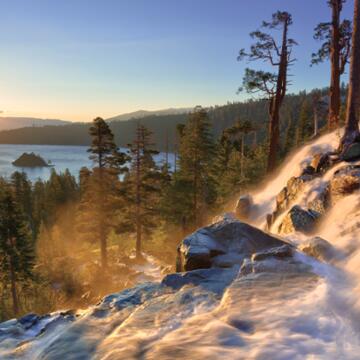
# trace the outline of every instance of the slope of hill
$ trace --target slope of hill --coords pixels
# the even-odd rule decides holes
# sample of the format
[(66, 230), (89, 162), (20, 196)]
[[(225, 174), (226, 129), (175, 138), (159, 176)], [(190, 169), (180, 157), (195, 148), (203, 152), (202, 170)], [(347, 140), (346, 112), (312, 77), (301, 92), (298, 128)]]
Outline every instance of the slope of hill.
[[(165, 150), (167, 137), (169, 144), (169, 150), (173, 149), (176, 141), (176, 126), (186, 121), (188, 113), (180, 112), (186, 109), (169, 109), (150, 115), (143, 116), (148, 112), (142, 111), (118, 116), (114, 118), (108, 119), (118, 145), (125, 146), (133, 140), (135, 129), (139, 119), (134, 117), (139, 116), (141, 122), (153, 132), (155, 144), (159, 150)], [(88, 145), (90, 141), (88, 133), (89, 123), (71, 123), (63, 126), (51, 126), (24, 128), (5, 131), (0, 131), (0, 144), (31, 144), (64, 145)], [(257, 129), (257, 140), (262, 141), (266, 135), (268, 123), (268, 106), (266, 100), (250, 100), (245, 102), (237, 102), (209, 108), (208, 111), (214, 136), (219, 136), (224, 129), (230, 126), (239, 119), (249, 119)], [(311, 93), (301, 92), (297, 94), (288, 95), (285, 99), (281, 111), (281, 118), (280, 129), (283, 137), (290, 127), (294, 130), (301, 121), (300, 116), (302, 107), (306, 106), (308, 121), (312, 121), (313, 114)], [(320, 119), (319, 128), (325, 123), (326, 113)], [(324, 97), (327, 93), (328, 89), (323, 89)], [(123, 120), (130, 115), (131, 119)]]
[(69, 121), (54, 119), (41, 119), (37, 118), (19, 117), (0, 117), (0, 131), (4, 130), (8, 130), (21, 128), (26, 127), (39, 127), (49, 125), (57, 126), (62, 125), (69, 124)]

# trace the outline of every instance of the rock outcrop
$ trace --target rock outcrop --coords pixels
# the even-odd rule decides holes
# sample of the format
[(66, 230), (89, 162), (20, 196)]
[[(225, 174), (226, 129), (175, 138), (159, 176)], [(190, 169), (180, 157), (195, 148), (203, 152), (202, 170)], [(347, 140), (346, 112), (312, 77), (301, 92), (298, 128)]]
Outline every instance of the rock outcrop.
[(344, 196), (349, 195), (360, 188), (360, 165), (347, 165), (336, 171), (333, 177), (330, 182), (330, 190), (331, 202), (334, 204), (338, 200)]
[(321, 261), (325, 261), (327, 262), (333, 259), (334, 259), (335, 255), (336, 255), (336, 251), (332, 245), (327, 241), (323, 239), (320, 237), (316, 237), (309, 239), (301, 244), (299, 246), (299, 250), (300, 250), (306, 254), (315, 258)]
[(344, 151), (344, 152), (342, 155), (342, 159), (345, 161), (353, 161), (359, 159), (360, 159), (360, 142), (356, 142), (352, 144)]
[(241, 263), (244, 258), (251, 257), (252, 254), (270, 249), (275, 247), (279, 247), (287, 243), (270, 235), (252, 226), (237, 220), (227, 219), (216, 223), (198, 230), (183, 240), (178, 248), (177, 271), (188, 271), (209, 268), (213, 266), (218, 266), (222, 263), (227, 263), (229, 267), (234, 263)]
[(253, 200), (251, 196), (252, 195), (247, 194), (240, 196), (240, 197), (236, 205), (235, 212), (236, 216), (240, 219), (244, 220), (248, 219), (252, 211), (253, 206)]
[(316, 224), (320, 216), (320, 214), (313, 210), (308, 209), (304, 209), (297, 205), (294, 205), (291, 209), (287, 214), (279, 226), (278, 231), (281, 234), (287, 234), (298, 231), (305, 233), (309, 233), (314, 230)]

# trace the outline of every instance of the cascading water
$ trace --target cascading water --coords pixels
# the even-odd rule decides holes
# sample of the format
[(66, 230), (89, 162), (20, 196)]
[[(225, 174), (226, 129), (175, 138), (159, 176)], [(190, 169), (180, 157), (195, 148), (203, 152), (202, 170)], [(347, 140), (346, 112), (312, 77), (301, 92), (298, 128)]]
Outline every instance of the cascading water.
[[(210, 269), (195, 271), (192, 277), (199, 285), (186, 284), (187, 274), (182, 275), (185, 286), (177, 286), (170, 275), (165, 285), (158, 283), (146, 283), (132, 289), (106, 297), (100, 304), (77, 314), (54, 314), (34, 320), (29, 319), (20, 324), (14, 320), (0, 325), (0, 359), (7, 359), (174, 359), (335, 359), (360, 359), (360, 197), (359, 190), (341, 199), (327, 212), (313, 236), (320, 236), (330, 242), (336, 249), (337, 256), (329, 263), (319, 261), (300, 252), (284, 267), (280, 260), (271, 264), (273, 270), (245, 276), (240, 271), (240, 264), (228, 269)], [(291, 176), (297, 176), (315, 153), (331, 151), (336, 147), (340, 135), (333, 133), (324, 136), (304, 147), (291, 156), (276, 176), (271, 179), (263, 189), (252, 195), (257, 209), (253, 224), (260, 227), (264, 225), (266, 215), (274, 210), (276, 197)], [(336, 171), (345, 164), (341, 163), (330, 168), (323, 174), (307, 182), (293, 202), (303, 206), (324, 189)], [(301, 244), (310, 236), (292, 232), (285, 237), (294, 244)], [(287, 270), (292, 261), (305, 270), (298, 273)], [(281, 214), (271, 230), (276, 232), (277, 226), (284, 218)]]

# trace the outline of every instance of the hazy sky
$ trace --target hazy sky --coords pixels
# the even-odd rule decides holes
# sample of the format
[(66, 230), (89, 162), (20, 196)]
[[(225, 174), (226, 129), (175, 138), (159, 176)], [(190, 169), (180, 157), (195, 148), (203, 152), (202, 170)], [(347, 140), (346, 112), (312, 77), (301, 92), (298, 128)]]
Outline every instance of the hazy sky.
[[(258, 27), (263, 19), (269, 19), (272, 13), (278, 9), (292, 12), (294, 22), (290, 33), (300, 44), (294, 51), (298, 61), (292, 69), (294, 83), (291, 90), (307, 89), (328, 85), (329, 64), (309, 68), (311, 52), (317, 49), (318, 45), (312, 38), (314, 26), (319, 22), (329, 20), (330, 13), (325, 0), (0, 0), (0, 108), (6, 116), (28, 116), (58, 118), (73, 120), (88, 121), (97, 116), (109, 117), (122, 113), (142, 109), (152, 110), (170, 107), (191, 107), (199, 104), (206, 106), (244, 99), (247, 95), (237, 95), (236, 91), (241, 82), (243, 71), (246, 65), (236, 62), (237, 51), (250, 43), (248, 33)], [(353, 1), (348, 0), (343, 16), (351, 16)]]

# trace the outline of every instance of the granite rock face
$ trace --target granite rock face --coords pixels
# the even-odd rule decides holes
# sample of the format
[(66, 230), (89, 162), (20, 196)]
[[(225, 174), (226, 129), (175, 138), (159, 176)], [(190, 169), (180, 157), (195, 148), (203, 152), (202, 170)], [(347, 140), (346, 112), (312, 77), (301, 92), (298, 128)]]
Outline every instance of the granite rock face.
[(304, 209), (297, 205), (294, 205), (291, 209), (287, 214), (280, 225), (278, 230), (280, 234), (287, 234), (298, 231), (300, 232), (307, 233), (313, 231), (320, 216), (320, 214), (313, 210), (308, 209)]
[(178, 248), (177, 271), (189, 271), (197, 269), (202, 269), (218, 266), (223, 267), (219, 263), (224, 262), (228, 262), (226, 267), (230, 267), (233, 262), (237, 263), (241, 263), (244, 258), (249, 257), (253, 254), (286, 244), (285, 242), (274, 237), (252, 226), (237, 220), (231, 219), (226, 219), (209, 226), (200, 229), (190, 235), (182, 241)]

